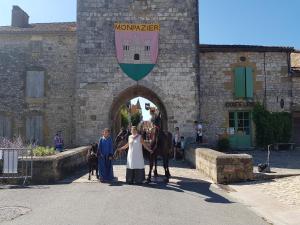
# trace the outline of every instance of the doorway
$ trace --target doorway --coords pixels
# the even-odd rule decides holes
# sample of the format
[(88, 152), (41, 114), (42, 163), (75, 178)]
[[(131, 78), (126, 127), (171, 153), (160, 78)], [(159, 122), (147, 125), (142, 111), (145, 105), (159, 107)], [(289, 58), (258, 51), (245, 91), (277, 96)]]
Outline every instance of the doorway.
[(237, 111), (233, 112), (229, 112), (229, 131), (230, 129), (229, 136), (230, 146), (235, 149), (242, 148), (240, 149), (246, 148), (250, 148), (251, 146), (251, 112), (247, 111)]

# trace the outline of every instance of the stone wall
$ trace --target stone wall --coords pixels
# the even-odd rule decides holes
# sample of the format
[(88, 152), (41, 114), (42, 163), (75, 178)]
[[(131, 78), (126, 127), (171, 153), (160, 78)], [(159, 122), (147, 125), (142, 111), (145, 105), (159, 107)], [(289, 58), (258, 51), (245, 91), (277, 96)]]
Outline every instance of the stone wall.
[[(87, 171), (87, 161), (86, 157), (89, 147), (78, 147), (80, 148), (70, 149), (67, 151), (52, 156), (36, 157), (33, 158), (33, 169), (32, 178), (28, 178), (31, 184), (52, 184), (67, 178), (69, 176), (73, 175), (77, 172), (85, 169)], [(23, 180), (7, 179), (3, 181), (13, 184), (20, 182), (23, 182)], [(30, 175), (30, 169), (29, 163), (32, 161), (28, 161), (28, 175)], [(1, 173), (3, 161), (1, 159), (0, 164), (0, 171)], [(4, 180), (0, 180), (0, 185), (2, 181)]]
[(37, 184), (45, 184), (54, 183), (58, 181), (62, 180), (73, 174), (77, 171), (79, 171), (87, 168), (87, 164), (86, 157), (89, 147), (79, 147), (81, 148), (72, 149), (54, 156), (44, 157), (35, 157), (33, 163), (33, 172), (32, 183)]
[(252, 156), (245, 154), (226, 154), (210, 149), (189, 147), (186, 152), (186, 160), (197, 169), (202, 173), (211, 179), (216, 183), (227, 183), (225, 184), (236, 182), (252, 180), (253, 178), (253, 165)]
[[(167, 112), (169, 130), (171, 131), (178, 125), (185, 136), (191, 135), (193, 128), (193, 122), (198, 116), (198, 89), (196, 80), (198, 71), (198, 6), (196, 0), (179, 1), (175, 0), (153, 1), (141, 1), (135, 0), (131, 1), (117, 0), (106, 1), (84, 0), (78, 0), (78, 56), (77, 67), (78, 71), (76, 85), (77, 91), (76, 100), (76, 139), (78, 144), (87, 143), (96, 139), (100, 129), (107, 126), (112, 127), (111, 115), (118, 112), (110, 112), (113, 102), (121, 98), (120, 93), (126, 93), (126, 89), (138, 85), (145, 87), (153, 91), (164, 106)], [(161, 28), (160, 32), (158, 61), (153, 71), (143, 80), (136, 82), (127, 77), (121, 70), (117, 62), (114, 38), (114, 22), (127, 23), (159, 23)], [(135, 97), (140, 96), (139, 91)]]
[[(231, 50), (233, 52), (227, 51), (210, 52), (200, 51), (200, 91), (201, 95), (200, 102), (200, 116), (203, 123), (204, 137), (207, 138), (210, 144), (215, 145), (219, 135), (224, 134), (225, 129), (229, 127), (229, 111), (234, 110), (247, 110), (251, 111), (252, 107), (225, 107), (225, 102), (229, 102), (240, 101), (234, 97), (234, 69), (239, 66), (252, 67), (254, 71), (254, 102), (259, 102), (263, 103), (265, 96), (265, 87), (266, 89), (266, 105), (268, 110), (273, 111), (290, 111), (292, 98), (291, 96), (292, 84), (288, 71), (287, 56), (289, 55), (285, 52), (239, 52)], [(279, 102), (282, 98), (285, 102), (284, 109), (281, 109)], [(245, 57), (245, 61), (241, 61), (241, 57)]]
[[(76, 39), (75, 32), (55, 33), (42, 33), (38, 34), (27, 32), (25, 28), (24, 32), (14, 33), (0, 34), (0, 112), (10, 116), (13, 128), (13, 135), (25, 137), (26, 127), (26, 117), (31, 115), (38, 114), (43, 116), (43, 124), (44, 143), (40, 144), (52, 145), (54, 136), (56, 131), (61, 130), (65, 140), (66, 146), (73, 145), (72, 140), (74, 137), (74, 128), (72, 124), (74, 96), (74, 91), (76, 64)], [(36, 99), (30, 98), (26, 98), (25, 94), (26, 74), (30, 70), (41, 70), (45, 71), (45, 97)]]

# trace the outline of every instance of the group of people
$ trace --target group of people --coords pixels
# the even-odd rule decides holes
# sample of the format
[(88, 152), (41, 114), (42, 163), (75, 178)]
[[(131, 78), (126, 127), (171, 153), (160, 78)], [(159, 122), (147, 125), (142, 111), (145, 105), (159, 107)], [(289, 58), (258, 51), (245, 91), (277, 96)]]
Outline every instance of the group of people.
[[(178, 153), (182, 155), (182, 159), (184, 162), (185, 158), (185, 141), (184, 136), (181, 135), (179, 129), (179, 127), (175, 127), (175, 132), (173, 136), (173, 159), (175, 160), (177, 159), (177, 155)], [(201, 123), (198, 123), (198, 121), (194, 121), (195, 137), (195, 141), (197, 144), (201, 144), (203, 141), (203, 128)]]
[[(149, 147), (145, 141), (145, 136), (138, 133), (137, 127), (133, 126), (131, 128), (131, 135), (129, 136), (127, 144), (116, 150), (120, 152), (124, 151), (128, 149), (127, 159), (126, 180), (127, 184), (140, 184), (144, 181), (145, 177), (144, 161), (143, 152), (143, 147), (152, 154), (153, 152)], [(113, 146), (113, 141), (111, 137), (110, 130), (106, 127), (102, 132), (101, 136), (99, 140), (98, 149), (98, 176), (101, 182), (109, 182), (113, 180), (114, 176), (112, 163), (114, 152)], [(175, 132), (173, 136), (173, 156), (175, 161), (179, 152), (182, 156), (182, 160), (185, 160), (185, 138), (180, 134), (179, 127), (175, 127)], [(56, 151), (63, 151), (64, 146), (64, 142), (60, 132), (57, 132), (54, 138), (54, 143)], [(196, 143), (202, 143), (203, 140), (202, 135), (203, 137), (202, 125), (196, 121), (194, 123), (195, 129)]]
[[(118, 151), (124, 151), (128, 149), (127, 159), (126, 180), (127, 184), (141, 184), (145, 179), (145, 175), (143, 151), (142, 147), (144, 147), (151, 155), (152, 151), (144, 141), (143, 137), (139, 134), (136, 127), (132, 125), (131, 130), (131, 135), (129, 136), (127, 144), (115, 150)], [(107, 127), (103, 131), (102, 136), (99, 141), (98, 148), (98, 163), (99, 161), (98, 167), (99, 171), (98, 172), (100, 182), (111, 182), (114, 178), (112, 162), (114, 152), (113, 149), (113, 143), (112, 139), (110, 135), (110, 131)]]

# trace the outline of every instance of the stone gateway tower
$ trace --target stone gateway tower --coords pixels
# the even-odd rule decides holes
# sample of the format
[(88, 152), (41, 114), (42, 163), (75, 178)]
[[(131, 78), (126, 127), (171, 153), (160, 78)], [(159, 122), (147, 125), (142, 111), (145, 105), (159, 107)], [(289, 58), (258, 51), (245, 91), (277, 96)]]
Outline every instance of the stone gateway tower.
[[(180, 1), (176, 0), (78, 0), (77, 29), (78, 55), (77, 66), (75, 104), (75, 117), (76, 143), (80, 145), (95, 141), (99, 134), (100, 129), (107, 127), (114, 129), (114, 123), (121, 105), (134, 97), (141, 96), (150, 100), (158, 106), (162, 114), (164, 128), (172, 131), (175, 126), (180, 126), (183, 133), (192, 136), (193, 128), (193, 121), (198, 118), (199, 108), (198, 100), (199, 88), (197, 76), (199, 71), (198, 48), (198, 0), (192, 0)], [(159, 25), (158, 53), (156, 65), (148, 75), (137, 81), (127, 76), (120, 67), (117, 58), (117, 51), (115, 41), (115, 23), (134, 25), (141, 24), (145, 25), (154, 24)], [(143, 47), (140, 42), (137, 50), (150, 48), (146, 41)], [(129, 52), (135, 60), (139, 60), (142, 55)], [(124, 44), (124, 50), (132, 50), (131, 46)], [(126, 41), (132, 45), (132, 40), (124, 40)]]

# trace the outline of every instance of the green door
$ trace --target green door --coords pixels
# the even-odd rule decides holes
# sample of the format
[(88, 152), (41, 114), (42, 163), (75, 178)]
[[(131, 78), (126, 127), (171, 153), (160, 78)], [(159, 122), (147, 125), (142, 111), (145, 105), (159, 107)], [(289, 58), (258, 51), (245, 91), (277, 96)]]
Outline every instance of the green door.
[(247, 148), (251, 147), (251, 113), (249, 112), (242, 111), (239, 111), (235, 112), (229, 112), (229, 120), (230, 134), (229, 138), (230, 144), (232, 148)]

